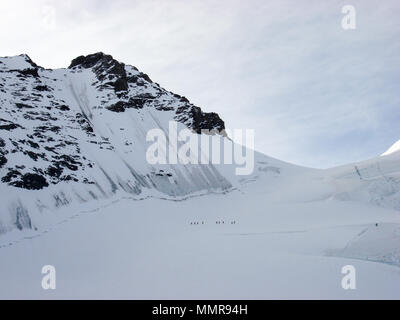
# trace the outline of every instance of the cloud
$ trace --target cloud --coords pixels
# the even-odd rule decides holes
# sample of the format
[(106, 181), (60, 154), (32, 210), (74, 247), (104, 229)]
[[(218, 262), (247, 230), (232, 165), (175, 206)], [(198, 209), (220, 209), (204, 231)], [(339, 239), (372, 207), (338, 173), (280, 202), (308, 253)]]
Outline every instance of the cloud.
[[(76, 56), (97, 51), (104, 51), (127, 63), (135, 65), (169, 90), (182, 94), (205, 110), (219, 112), (229, 128), (254, 128), (256, 132), (256, 148), (269, 155), (288, 161), (309, 166), (326, 167), (378, 155), (400, 137), (398, 126), (400, 118), (399, 104), (400, 68), (399, 46), (400, 24), (396, 16), (400, 5), (394, 0), (378, 4), (371, 0), (350, 1), (357, 11), (357, 29), (346, 31), (341, 28), (342, 6), (349, 3), (342, 1), (249, 1), (184, 1), (180, 0), (160, 1), (87, 1), (3, 0), (0, 16), (0, 55), (11, 55), (26, 52), (38, 63), (46, 67), (64, 67)], [(49, 27), (43, 24), (43, 11), (45, 7), (53, 9), (54, 23)]]

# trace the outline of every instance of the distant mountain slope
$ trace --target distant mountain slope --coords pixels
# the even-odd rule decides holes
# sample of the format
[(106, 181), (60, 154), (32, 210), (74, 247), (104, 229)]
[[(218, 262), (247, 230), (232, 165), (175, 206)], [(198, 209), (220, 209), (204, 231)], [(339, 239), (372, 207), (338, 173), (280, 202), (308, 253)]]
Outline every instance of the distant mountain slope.
[(395, 153), (396, 152), (400, 151), (400, 140), (399, 140), (393, 144), (387, 151), (382, 154), (382, 156), (383, 156)]

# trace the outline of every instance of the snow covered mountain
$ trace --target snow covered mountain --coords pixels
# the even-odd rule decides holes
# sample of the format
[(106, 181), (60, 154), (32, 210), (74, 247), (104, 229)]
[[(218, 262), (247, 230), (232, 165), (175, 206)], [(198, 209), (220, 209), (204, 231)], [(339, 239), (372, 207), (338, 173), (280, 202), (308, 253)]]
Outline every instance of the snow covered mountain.
[(67, 205), (111, 197), (118, 192), (145, 197), (155, 191), (161, 196), (182, 196), (198, 191), (216, 189), (224, 191), (232, 187), (231, 183), (211, 166), (166, 166), (162, 168), (148, 165), (145, 158), (146, 150), (146, 132), (153, 128), (168, 129), (168, 121), (174, 120), (198, 133), (201, 129), (220, 131), (224, 129), (224, 123), (216, 113), (205, 113), (189, 102), (186, 98), (167, 91), (133, 66), (127, 66), (102, 53), (74, 59), (68, 69), (50, 70), (38, 66), (26, 55), (0, 58), (0, 135), (1, 192), (8, 195), (0, 217), (0, 234), (16, 227), (20, 229), (34, 227), (34, 214), (52, 210)]
[[(64, 270), (60, 275), (63, 287), (53, 297), (188, 298), (239, 298), (336, 297), (343, 298), (378, 297), (399, 297), (400, 276), (396, 266), (400, 266), (400, 161), (398, 143), (381, 156), (361, 162), (324, 170), (299, 167), (255, 152), (253, 174), (238, 177), (233, 164), (148, 164), (146, 133), (156, 127), (167, 134), (170, 120), (178, 121), (178, 129), (187, 128), (204, 137), (203, 129), (212, 130), (207, 139), (229, 142), (224, 123), (217, 114), (204, 112), (185, 98), (164, 89), (133, 66), (125, 65), (102, 53), (75, 58), (67, 69), (50, 70), (38, 66), (26, 55), (0, 58), (0, 249), (0, 297), (46, 297), (31, 275), (35, 267), (54, 263)], [(372, 274), (377, 282), (364, 284), (364, 290), (346, 297), (331, 270), (348, 263), (358, 265), (364, 275)], [(284, 285), (277, 280), (289, 276), (293, 281)], [(122, 275), (117, 284), (108, 278), (116, 274)], [(192, 278), (191, 270), (197, 270), (197, 278)], [(311, 269), (318, 270), (317, 275), (309, 273)]]
[(400, 139), (399, 141), (395, 142), (387, 151), (382, 154), (382, 156), (383, 156), (395, 153), (396, 152), (400, 151)]

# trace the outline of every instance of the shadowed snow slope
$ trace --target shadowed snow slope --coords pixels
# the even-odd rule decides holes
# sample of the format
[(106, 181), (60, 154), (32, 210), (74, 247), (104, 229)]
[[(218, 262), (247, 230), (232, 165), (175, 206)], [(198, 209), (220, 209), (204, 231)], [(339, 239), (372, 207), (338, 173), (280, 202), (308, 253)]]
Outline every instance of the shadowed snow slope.
[[(39, 67), (26, 55), (0, 58), (0, 211), (0, 298), (351, 298), (399, 298), (400, 276), (400, 158), (398, 152), (387, 152), (384, 156), (327, 170), (305, 168), (286, 163), (255, 152), (253, 174), (237, 177), (235, 165), (219, 164), (183, 165), (150, 165), (146, 159), (146, 133), (152, 129), (161, 129), (168, 137), (169, 120), (178, 121), (178, 129), (189, 128), (194, 136), (199, 137), (202, 129), (213, 130), (209, 142), (230, 143), (224, 131), (225, 124), (216, 113), (204, 113), (185, 98), (165, 90), (133, 66), (125, 65), (102, 53), (75, 58), (68, 69), (50, 70)], [(41, 267), (54, 264), (57, 271), (57, 289), (46, 291), (41, 288)], [(357, 290), (343, 290), (341, 268), (349, 263), (357, 269)]]

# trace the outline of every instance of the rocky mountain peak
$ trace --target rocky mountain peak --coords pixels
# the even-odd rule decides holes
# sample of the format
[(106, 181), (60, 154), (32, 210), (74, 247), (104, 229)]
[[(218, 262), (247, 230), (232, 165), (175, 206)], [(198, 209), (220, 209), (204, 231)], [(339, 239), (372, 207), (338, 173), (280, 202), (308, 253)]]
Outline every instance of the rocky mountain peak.
[[(103, 173), (113, 167), (103, 159), (114, 158), (114, 163), (121, 162), (123, 167), (144, 158), (146, 150), (144, 149), (146, 131), (157, 127), (168, 128), (168, 122), (173, 120), (199, 133), (204, 129), (214, 130), (217, 134), (224, 129), (224, 123), (216, 113), (206, 113), (180, 95), (167, 91), (134, 67), (117, 61), (110, 55), (99, 52), (74, 59), (68, 69), (52, 70), (38, 67), (27, 54), (11, 57), (0, 57), (0, 183), (21, 189), (38, 190), (72, 182), (85, 186), (97, 184), (101, 176), (115, 180), (121, 179), (119, 173)], [(134, 173), (133, 181), (135, 193), (153, 184), (160, 190), (166, 188), (153, 181), (152, 174), (146, 163), (139, 163), (144, 170), (140, 173)], [(183, 192), (174, 185), (167, 187), (168, 192)], [(130, 190), (130, 187), (119, 187), (113, 182), (111, 188), (112, 192), (120, 188)], [(200, 186), (193, 186), (194, 191)], [(91, 190), (96, 196), (98, 192)]]
[(21, 57), (28, 63), (33, 67), (36, 68), (38, 68), (38, 65), (34, 62), (32, 60), (29, 56), (30, 55), (25, 54), (21, 54), (20, 57)]
[(117, 61), (110, 55), (105, 54), (102, 52), (99, 52), (85, 56), (82, 55), (72, 60), (71, 65), (67, 68), (71, 69), (75, 67), (90, 68), (91, 68), (98, 64), (103, 64), (108, 65), (112, 64), (117, 65), (124, 65), (122, 64), (121, 64)]
[(32, 75), (38, 77), (37, 72), (40, 67), (35, 63), (32, 60), (27, 54), (22, 54), (17, 56), (1, 57), (0, 60), (0, 72), (9, 72), (20, 73), (21, 76), (25, 75)]
[(124, 63), (121, 63), (116, 60), (110, 55), (105, 54), (102, 52), (97, 52), (97, 53), (86, 55), (88, 56), (80, 56), (72, 60), (69, 69), (80, 68), (89, 69), (91, 68), (96, 75), (99, 80), (102, 81), (106, 80), (108, 76), (108, 78), (113, 80), (110, 84), (115, 88), (115, 92), (128, 91), (128, 81)]

